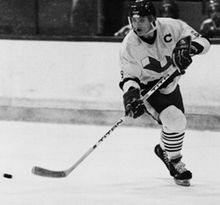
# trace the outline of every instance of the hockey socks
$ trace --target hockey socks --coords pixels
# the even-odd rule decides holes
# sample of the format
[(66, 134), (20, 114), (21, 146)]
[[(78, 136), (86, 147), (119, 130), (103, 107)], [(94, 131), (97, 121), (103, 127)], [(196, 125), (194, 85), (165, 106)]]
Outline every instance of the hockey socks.
[(161, 134), (161, 138), (162, 148), (167, 152), (169, 160), (170, 159), (174, 157), (175, 158), (179, 155), (180, 157), (180, 153), (182, 149), (183, 141), (185, 133), (184, 132), (180, 133), (168, 133), (164, 131), (163, 130)]

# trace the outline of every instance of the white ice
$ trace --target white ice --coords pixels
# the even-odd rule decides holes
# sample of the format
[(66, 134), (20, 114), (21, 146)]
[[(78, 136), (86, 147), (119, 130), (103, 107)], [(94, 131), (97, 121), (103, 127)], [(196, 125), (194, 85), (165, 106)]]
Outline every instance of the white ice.
[(180, 205), (204, 205), (220, 205), (220, 178), (219, 174), (220, 168), (220, 139), (219, 132), (188, 130), (184, 143), (183, 160), (187, 166), (193, 173), (193, 178), (191, 187), (183, 187), (175, 185), (166, 168), (153, 152), (154, 146), (159, 141), (160, 130), (147, 128), (127, 127), (123, 126), (118, 128), (66, 178), (59, 179), (39, 177), (32, 174), (31, 170), (34, 165), (39, 165), (49, 169), (60, 170), (68, 168), (74, 163), (109, 130), (110, 126), (74, 125), (18, 122), (14, 122), (0, 121), (0, 169), (1, 175), (5, 172), (13, 175), (13, 179), (0, 178), (0, 204), (5, 205), (65, 205), (69, 204), (80, 205)]

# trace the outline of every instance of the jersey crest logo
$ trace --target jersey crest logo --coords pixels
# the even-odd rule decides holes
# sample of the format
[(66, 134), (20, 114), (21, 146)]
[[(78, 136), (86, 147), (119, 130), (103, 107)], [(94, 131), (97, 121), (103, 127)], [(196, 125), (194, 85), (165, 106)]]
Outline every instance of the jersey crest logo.
[(172, 41), (172, 35), (170, 33), (164, 36), (164, 40), (167, 44), (168, 43)]
[[(144, 69), (146, 69), (154, 71), (158, 73), (164, 72), (166, 70), (173, 64), (172, 60), (170, 56), (165, 56), (165, 59), (161, 62), (151, 57), (148, 57), (148, 64), (145, 64), (147, 63), (145, 58), (144, 60), (145, 62)], [(142, 63), (144, 63), (143, 60)]]

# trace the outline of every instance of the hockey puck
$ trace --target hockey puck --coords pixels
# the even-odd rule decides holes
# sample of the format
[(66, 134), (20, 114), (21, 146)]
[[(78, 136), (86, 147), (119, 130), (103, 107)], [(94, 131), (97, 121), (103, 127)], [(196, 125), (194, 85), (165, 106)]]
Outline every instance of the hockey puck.
[(3, 177), (10, 179), (13, 177), (11, 174), (5, 173), (4, 172)]

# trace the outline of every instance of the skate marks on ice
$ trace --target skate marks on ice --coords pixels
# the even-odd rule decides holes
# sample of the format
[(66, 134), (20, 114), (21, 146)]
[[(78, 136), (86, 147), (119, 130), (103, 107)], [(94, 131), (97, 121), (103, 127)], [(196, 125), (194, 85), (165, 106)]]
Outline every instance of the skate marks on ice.
[(151, 204), (159, 205), (188, 204), (212, 204), (216, 205), (220, 203), (220, 179), (219, 175), (220, 165), (217, 163), (220, 159), (220, 142), (219, 133), (206, 131), (202, 132), (188, 130), (184, 144), (183, 160), (188, 168), (193, 172), (193, 178), (190, 187), (181, 187), (176, 185), (168, 173), (161, 161), (154, 155), (153, 150), (159, 138), (160, 130), (156, 129), (133, 128), (123, 127), (117, 128), (102, 145), (66, 178), (62, 179), (53, 179), (36, 176), (31, 173), (31, 168), (37, 164), (47, 168), (57, 170), (67, 168), (72, 164), (110, 128), (106, 126), (64, 125), (37, 123), (5, 122), (0, 122), (0, 162), (0, 173), (1, 175), (5, 172), (13, 174), (13, 179), (6, 179), (1, 176), (1, 181), (0, 192), (2, 204), (7, 205), (21, 205), (50, 204), (57, 205), (70, 203), (88, 205), (136, 204), (140, 205)]

